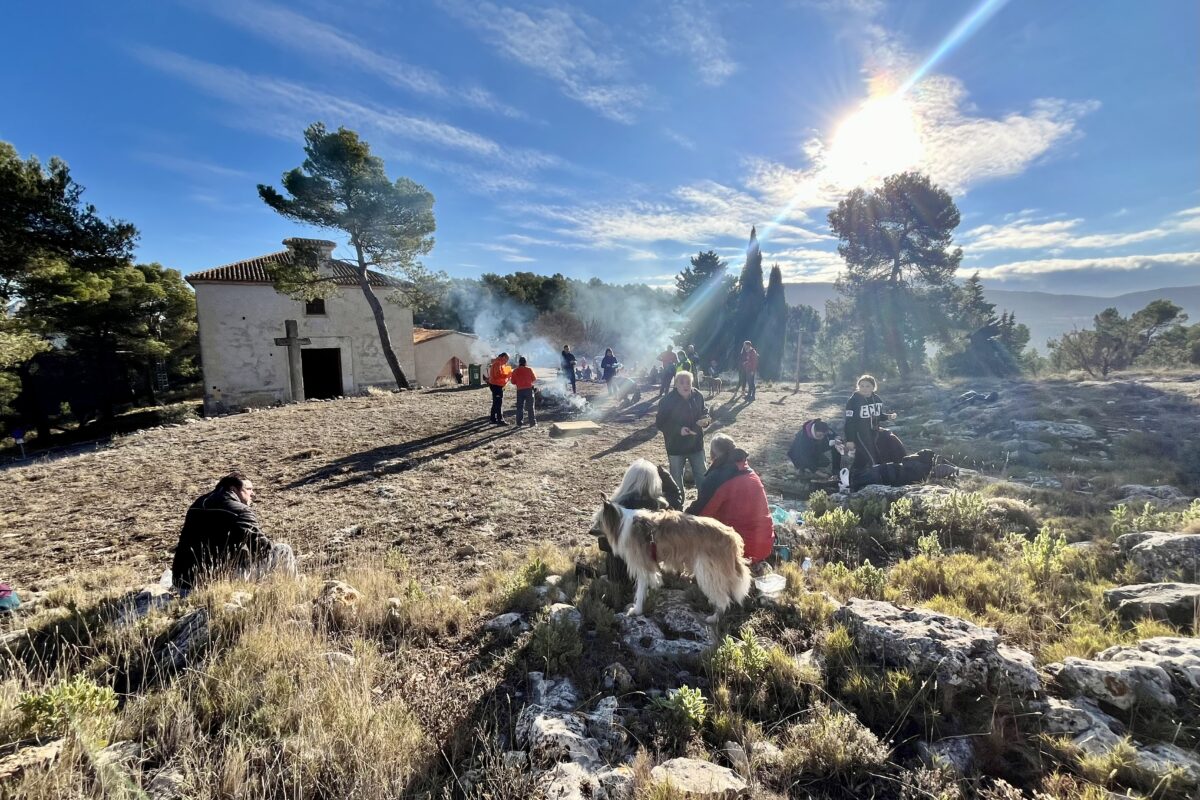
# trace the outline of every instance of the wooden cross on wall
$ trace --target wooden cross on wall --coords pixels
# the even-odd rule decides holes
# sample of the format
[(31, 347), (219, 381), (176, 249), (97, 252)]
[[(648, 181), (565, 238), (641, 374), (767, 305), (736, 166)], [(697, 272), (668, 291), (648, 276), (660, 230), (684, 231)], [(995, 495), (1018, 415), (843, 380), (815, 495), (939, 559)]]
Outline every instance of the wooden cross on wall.
[(274, 339), (275, 345), (287, 348), (289, 373), (293, 402), (300, 402), (306, 400), (305, 395), (301, 353), (302, 346), (311, 344), (311, 340), (307, 337), (301, 338), (298, 334), (298, 324), (296, 320), (285, 320), (285, 337), (278, 337)]

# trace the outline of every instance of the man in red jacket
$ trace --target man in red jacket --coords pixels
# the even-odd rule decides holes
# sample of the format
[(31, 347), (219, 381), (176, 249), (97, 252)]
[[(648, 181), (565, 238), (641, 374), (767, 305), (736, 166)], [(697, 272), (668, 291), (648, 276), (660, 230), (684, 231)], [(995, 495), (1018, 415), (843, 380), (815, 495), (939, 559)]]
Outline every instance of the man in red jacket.
[(774, 528), (764, 487), (759, 477), (747, 464), (748, 456), (745, 451), (737, 447), (731, 437), (718, 433), (710, 442), (711, 463), (700, 488), (698, 499), (687, 508), (687, 513), (713, 518), (733, 528), (743, 539), (745, 556), (753, 563), (763, 561), (771, 555), (774, 543)]
[(523, 418), (526, 410), (528, 414), (528, 426), (536, 426), (534, 406), (534, 384), (537, 379), (535, 373), (527, 364), (527, 359), (523, 356), (518, 358), (518, 367), (512, 372), (510, 380), (512, 384), (516, 389), (516, 424), (519, 428), (523, 423)]

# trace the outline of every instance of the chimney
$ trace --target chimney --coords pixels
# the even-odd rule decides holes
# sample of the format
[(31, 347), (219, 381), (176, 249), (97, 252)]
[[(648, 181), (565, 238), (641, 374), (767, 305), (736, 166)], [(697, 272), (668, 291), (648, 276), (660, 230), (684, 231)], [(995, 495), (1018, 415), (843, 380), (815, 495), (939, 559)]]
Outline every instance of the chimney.
[(332, 258), (333, 252), (337, 245), (334, 241), (293, 237), (282, 240), (282, 243), (288, 251), (294, 253), (301, 248), (312, 251), (316, 251), (320, 264), (327, 264)]

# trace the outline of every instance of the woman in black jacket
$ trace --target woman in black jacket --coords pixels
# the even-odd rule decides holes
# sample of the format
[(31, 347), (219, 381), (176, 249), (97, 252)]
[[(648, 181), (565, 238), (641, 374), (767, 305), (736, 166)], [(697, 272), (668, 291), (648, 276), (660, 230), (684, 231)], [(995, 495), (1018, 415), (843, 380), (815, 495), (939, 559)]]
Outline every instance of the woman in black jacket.
[(704, 444), (703, 428), (708, 422), (703, 396), (692, 387), (692, 373), (681, 371), (675, 374), (672, 390), (660, 402), (656, 418), (656, 427), (663, 432), (671, 476), (682, 491), (684, 485), (683, 478), (685, 463), (691, 464), (695, 487), (700, 487), (705, 475)]
[(882, 411), (883, 405), (881, 398), (876, 394), (877, 382), (872, 375), (864, 375), (857, 381), (857, 390), (848, 400), (845, 411), (845, 426), (844, 430), (846, 442), (854, 445), (855, 453), (851, 471), (855, 472), (872, 466), (881, 461), (877, 445), (877, 439), (880, 429), (880, 422), (885, 419), (893, 419), (897, 416), (893, 413), (886, 414)]

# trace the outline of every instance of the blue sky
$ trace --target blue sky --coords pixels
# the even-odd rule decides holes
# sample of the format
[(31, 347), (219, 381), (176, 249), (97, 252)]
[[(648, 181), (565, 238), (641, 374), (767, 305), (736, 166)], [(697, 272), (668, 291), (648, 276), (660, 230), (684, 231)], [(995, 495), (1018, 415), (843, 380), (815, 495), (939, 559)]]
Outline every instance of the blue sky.
[(567, 4), (433, 0), (429, 2), (196, 0), (192, 2), (22, 3), (6, 9), (0, 136), (26, 154), (63, 157), (102, 212), (133, 221), (142, 232), (138, 258), (192, 271), (275, 250), (286, 235), (333, 236), (280, 219), (261, 204), (254, 187), (301, 163), (301, 132), (312, 120), (359, 130), (395, 175), (409, 175), (435, 193), (439, 234), (427, 264), (457, 277), (518, 270), (664, 285), (699, 249), (716, 249), (738, 266), (750, 226), (758, 224), (767, 263), (779, 263), (789, 280), (829, 280), (840, 265), (824, 217), (846, 188), (895, 169), (921, 167), (954, 193), (964, 217), (958, 232), (966, 269), (979, 269), (993, 286), (1103, 294), (1200, 282), (1200, 6), (1189, 0), (1126, 2), (779, 0), (771, 2), (683, 0)]

